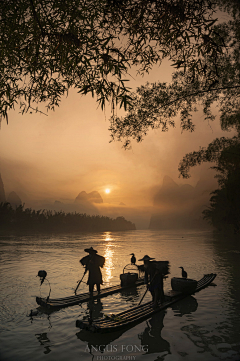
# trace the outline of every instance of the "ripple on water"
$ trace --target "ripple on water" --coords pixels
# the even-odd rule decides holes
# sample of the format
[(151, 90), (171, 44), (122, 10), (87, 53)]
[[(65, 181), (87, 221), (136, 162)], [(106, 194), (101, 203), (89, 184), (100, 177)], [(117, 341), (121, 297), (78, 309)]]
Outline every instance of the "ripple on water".
[[(32, 320), (26, 316), (31, 310), (36, 308), (35, 296), (40, 294), (37, 272), (42, 268), (47, 271), (52, 290), (51, 297), (62, 297), (73, 294), (73, 290), (84, 272), (78, 260), (85, 255), (84, 248), (94, 246), (102, 256), (106, 253), (108, 260), (103, 269), (104, 286), (119, 284), (119, 276), (123, 271), (123, 267), (130, 262), (130, 253), (135, 252), (138, 260), (147, 254), (159, 260), (170, 260), (171, 274), (164, 284), (166, 291), (170, 286), (171, 277), (180, 275), (179, 266), (184, 266), (191, 278), (200, 279), (204, 273), (214, 272), (218, 274), (215, 282), (217, 287), (209, 287), (197, 294), (186, 308), (184, 302), (168, 309), (166, 313), (161, 313), (112, 339), (109, 344), (116, 344), (119, 348), (123, 345), (138, 345), (145, 341), (149, 343), (149, 352), (137, 353), (137, 361), (152, 361), (157, 359), (166, 361), (185, 360), (204, 361), (235, 360), (240, 348), (238, 336), (240, 332), (240, 322), (236, 315), (240, 313), (237, 281), (239, 270), (237, 252), (226, 252), (216, 248), (209, 236), (203, 232), (178, 232), (138, 231), (136, 232), (125, 232), (62, 236), (11, 237), (7, 240), (1, 239), (0, 243), (1, 261), (1, 293), (0, 298), (1, 326), (5, 332), (2, 333), (4, 360), (30, 361), (63, 360), (89, 360), (93, 357), (84, 351), (89, 339), (82, 340), (75, 326), (76, 319), (89, 317), (90, 311), (95, 319), (105, 314), (122, 312), (138, 304), (145, 291), (145, 286), (139, 287), (134, 291), (112, 295), (101, 300), (74, 306), (55, 312), (41, 312)], [(41, 288), (42, 297), (49, 294), (49, 285), (45, 282)], [(78, 293), (87, 291), (87, 285), (83, 283)], [(147, 292), (143, 302), (149, 301), (151, 297)], [(126, 352), (119, 355), (127, 356)]]

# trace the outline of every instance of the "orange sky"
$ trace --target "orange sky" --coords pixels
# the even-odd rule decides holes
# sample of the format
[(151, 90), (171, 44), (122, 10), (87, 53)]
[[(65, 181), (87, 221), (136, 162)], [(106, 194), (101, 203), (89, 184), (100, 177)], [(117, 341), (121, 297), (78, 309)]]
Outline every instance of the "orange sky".
[[(195, 185), (210, 166), (198, 167), (191, 172), (192, 176), (189, 181), (178, 179), (177, 166), (182, 156), (191, 151), (198, 150), (200, 145), (205, 146), (212, 140), (222, 134), (217, 120), (209, 126), (204, 120), (201, 112), (195, 114), (197, 127), (194, 133), (181, 132), (178, 126), (165, 134), (157, 130), (151, 131), (142, 143), (138, 144), (134, 142), (131, 150), (124, 150), (121, 143), (117, 142), (110, 143), (109, 122), (110, 110), (106, 109), (105, 113), (98, 109), (95, 100), (90, 96), (79, 96), (73, 89), (67, 98), (62, 100), (60, 107), (46, 116), (39, 114), (20, 115), (16, 110), (10, 113), (8, 126), (4, 120), (1, 125), (0, 136), (0, 169), (6, 192), (15, 191), (25, 195), (23, 201), (30, 199), (41, 199), (71, 201), (83, 190), (90, 192), (94, 190), (99, 191), (105, 203), (116, 205), (123, 201), (128, 207), (137, 207), (150, 206), (152, 202), (152, 188), (161, 185), (164, 175), (169, 175), (175, 181), (182, 184), (187, 183)], [(129, 83), (134, 88), (147, 81), (170, 81), (170, 67), (165, 64), (160, 68), (155, 68), (147, 78), (137, 77)], [(207, 171), (207, 177), (212, 177), (213, 171)], [(108, 187), (111, 191), (108, 195), (103, 191)]]

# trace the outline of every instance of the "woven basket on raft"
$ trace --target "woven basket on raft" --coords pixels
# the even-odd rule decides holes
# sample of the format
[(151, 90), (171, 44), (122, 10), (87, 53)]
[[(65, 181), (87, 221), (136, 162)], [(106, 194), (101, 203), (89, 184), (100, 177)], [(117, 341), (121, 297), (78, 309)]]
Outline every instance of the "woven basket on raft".
[(120, 277), (121, 282), (121, 286), (127, 286), (133, 284), (137, 281), (138, 277), (138, 274), (136, 273), (132, 273), (128, 272), (128, 273), (121, 274)]
[(194, 292), (197, 286), (197, 281), (192, 279), (183, 278), (179, 278), (173, 277), (171, 280), (171, 285), (173, 290), (176, 291), (186, 293), (190, 293)]
[[(148, 264), (148, 269), (160, 271), (164, 276), (168, 275), (170, 272), (170, 268), (169, 261), (149, 261)], [(144, 265), (141, 265), (137, 266), (140, 272), (145, 272), (145, 267)]]

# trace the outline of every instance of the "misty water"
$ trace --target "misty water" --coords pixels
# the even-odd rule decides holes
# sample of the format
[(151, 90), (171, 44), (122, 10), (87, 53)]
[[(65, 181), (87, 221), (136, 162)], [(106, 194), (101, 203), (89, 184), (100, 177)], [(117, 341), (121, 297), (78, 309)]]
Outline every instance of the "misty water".
[[(228, 240), (220, 240), (210, 232), (196, 231), (140, 231), (105, 233), (95, 233), (79, 235), (7, 236), (0, 237), (1, 275), (0, 325), (1, 331), (1, 361), (56, 360), (137, 360), (141, 361), (156, 360), (174, 361), (179, 360), (201, 361), (222, 360), (240, 360), (240, 294), (239, 287), (240, 253), (239, 248)], [(211, 286), (173, 305), (125, 332), (100, 335), (93, 334), (76, 328), (75, 320), (87, 318), (91, 307), (94, 318), (120, 312), (137, 305), (145, 291), (144, 285), (130, 291), (115, 294), (94, 302), (78, 305), (47, 313), (42, 310), (32, 318), (28, 317), (30, 310), (37, 310), (36, 296), (48, 296), (49, 286), (46, 280), (40, 289), (40, 280), (36, 276), (39, 270), (44, 269), (48, 274), (47, 278), (51, 285), (51, 298), (72, 296), (78, 280), (83, 276), (83, 269), (78, 260), (87, 254), (83, 250), (90, 246), (96, 248), (99, 254), (107, 258), (103, 271), (104, 287), (119, 284), (119, 276), (130, 259), (129, 253), (134, 252), (138, 260), (146, 254), (157, 259), (170, 261), (171, 273), (164, 284), (165, 291), (170, 290), (170, 279), (181, 275), (178, 266), (182, 266), (187, 270), (189, 278), (200, 280), (205, 273), (218, 273), (214, 282), (216, 286)], [(87, 291), (87, 285), (82, 282), (79, 293)], [(150, 296), (146, 295), (143, 302), (150, 301)]]

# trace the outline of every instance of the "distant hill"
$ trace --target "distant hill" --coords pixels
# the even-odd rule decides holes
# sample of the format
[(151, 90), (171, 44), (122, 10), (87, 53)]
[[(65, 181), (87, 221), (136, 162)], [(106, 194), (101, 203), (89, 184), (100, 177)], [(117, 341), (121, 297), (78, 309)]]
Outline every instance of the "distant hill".
[(1, 177), (1, 173), (0, 176), (0, 203), (2, 202), (6, 202), (6, 197), (4, 187), (4, 185)]
[(8, 195), (7, 200), (7, 202), (11, 204), (12, 207), (17, 207), (23, 204), (22, 203), (22, 202), (19, 196), (13, 191)]
[(199, 181), (195, 187), (188, 184), (183, 185), (179, 185), (168, 176), (164, 176), (161, 189), (154, 195), (153, 204), (155, 210), (151, 217), (149, 225), (149, 229), (161, 229), (184, 228), (197, 228), (208, 227), (206, 222), (202, 219), (202, 211), (206, 208), (209, 203), (210, 193), (212, 190), (208, 183), (204, 181)]
[(191, 185), (187, 184), (180, 186), (172, 180), (169, 176), (165, 176), (163, 179), (163, 183), (161, 188), (158, 193), (154, 196), (153, 204), (157, 206), (161, 206), (164, 204), (175, 206), (179, 205), (193, 199), (195, 197), (194, 193), (194, 189)]
[(6, 198), (5, 189), (4, 191), (4, 186), (0, 173), (0, 203), (3, 202), (3, 203), (7, 202), (11, 204), (11, 206), (15, 208), (21, 205), (22, 205), (22, 201), (18, 194), (15, 192), (14, 191), (10, 192), (8, 196)]
[(89, 193), (86, 193), (85, 191), (81, 191), (77, 197), (76, 197), (74, 202), (77, 203), (85, 202), (87, 201), (93, 203), (103, 203), (103, 200), (101, 196), (97, 191), (93, 191)]

